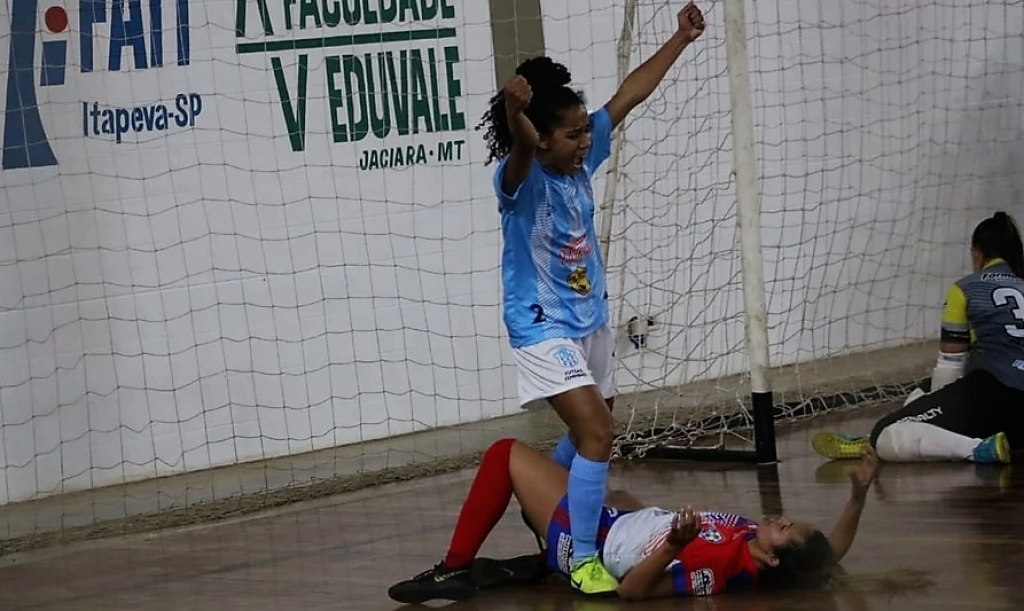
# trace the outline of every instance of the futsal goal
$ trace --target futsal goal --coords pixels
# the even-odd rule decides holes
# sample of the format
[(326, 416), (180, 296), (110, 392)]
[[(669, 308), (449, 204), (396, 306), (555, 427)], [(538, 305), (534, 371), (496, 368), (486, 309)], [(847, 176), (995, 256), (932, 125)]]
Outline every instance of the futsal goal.
[[(666, 87), (620, 130), (604, 195), (602, 230), (610, 262), (616, 321), (625, 336), (621, 351), (622, 383), (633, 391), (617, 400), (629, 414), (616, 444), (620, 455), (723, 458), (767, 462), (776, 460), (772, 424), (842, 407), (875, 405), (902, 399), (934, 366), (938, 323), (947, 284), (969, 271), (967, 245), (972, 226), (999, 208), (1020, 216), (1022, 175), (1018, 169), (1024, 67), (1015, 54), (1021, 50), (1019, 4), (1011, 2), (969, 4), (873, 1), (836, 3), (809, 1), (748, 2), (728, 0), (706, 6), (710, 25)], [(674, 28), (677, 7), (667, 2), (627, 1), (617, 56), (619, 77), (650, 55)], [(559, 23), (572, 29), (575, 20), (569, 13)]]

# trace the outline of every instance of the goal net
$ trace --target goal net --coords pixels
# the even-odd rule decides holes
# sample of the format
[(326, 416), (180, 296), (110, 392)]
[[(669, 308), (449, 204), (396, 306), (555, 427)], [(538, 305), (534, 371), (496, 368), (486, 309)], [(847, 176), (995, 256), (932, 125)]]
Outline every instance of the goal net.
[[(488, 3), (457, 0), (386, 2), (151, 1), (46, 3), (20, 0), (0, 3), (0, 81), (6, 100), (0, 122), (0, 537), (10, 539), (73, 530), (131, 514), (162, 514), (148, 526), (221, 516), (387, 480), (380, 472), (417, 463), (438, 470), (466, 463), (495, 427), (479, 423), (517, 411), (513, 369), (501, 328), (498, 226), (481, 137), (473, 129), (495, 87)], [(424, 439), (408, 434), (461, 424), (469, 428)]]
[[(466, 466), (494, 437), (512, 435), (546, 442), (565, 429), (548, 414), (519, 414), (515, 370), (500, 317), (500, 231), (482, 139), (474, 127), (486, 108), (509, 37), (540, 27), (546, 52), (569, 65), (592, 105), (608, 99), (624, 73), (650, 55), (672, 33), (679, 4), (657, 1), (536, 2), (536, 14), (511, 14), (508, 3), (453, 0), (394, 2), (143, 1), (54, 3), (18, 0), (0, 4), (0, 136), (0, 536), (7, 551), (57, 537), (86, 536), (214, 518), (394, 479)], [(834, 405), (898, 398), (929, 369), (944, 286), (967, 269), (966, 242), (972, 224), (999, 208), (1018, 214), (1023, 25), (1018, 2), (987, 3), (778, 0), (746, 3), (761, 202), (772, 382), (781, 416), (811, 414)], [(620, 337), (619, 454), (642, 452), (661, 444), (748, 442), (750, 396), (732, 158), (729, 94), (721, 1), (703, 3), (709, 29), (619, 133), (615, 152), (595, 186), (602, 236), (607, 238), (612, 312)]]
[[(897, 400), (931, 370), (942, 303), (948, 284), (969, 270), (968, 239), (974, 224), (999, 209), (1020, 217), (1022, 176), (1019, 169), (1024, 70), (1020, 57), (1024, 19), (1015, 1), (973, 4), (878, 1), (839, 3), (792, 1), (745, 3), (759, 183), (771, 377), (778, 418), (809, 416), (832, 407)], [(617, 320), (625, 336), (643, 333), (643, 343), (623, 341), (620, 354), (628, 420), (618, 448), (626, 454), (667, 443), (725, 445), (750, 442), (749, 383), (730, 129), (730, 108), (721, 2), (705, 6), (709, 27), (667, 84), (625, 126), (606, 199), (611, 275)], [(630, 69), (652, 54), (676, 27), (677, 5), (640, 0), (624, 33)]]

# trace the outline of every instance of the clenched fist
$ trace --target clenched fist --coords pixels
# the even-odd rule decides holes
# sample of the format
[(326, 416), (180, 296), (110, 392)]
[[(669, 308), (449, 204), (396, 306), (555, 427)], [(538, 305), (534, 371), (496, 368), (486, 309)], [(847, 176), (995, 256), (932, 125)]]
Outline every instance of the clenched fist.
[(678, 23), (679, 31), (688, 42), (692, 42), (698, 38), (703, 34), (705, 27), (704, 18), (701, 10), (695, 3), (691, 1), (682, 9), (678, 12)]
[(702, 519), (699, 513), (688, 506), (676, 513), (673, 519), (671, 529), (666, 540), (667, 544), (677, 548), (685, 547), (688, 543), (692, 541), (700, 534), (702, 527)]
[(513, 115), (523, 111), (528, 107), (532, 98), (532, 90), (529, 84), (524, 77), (520, 75), (516, 75), (510, 79), (504, 88), (504, 94), (507, 112)]

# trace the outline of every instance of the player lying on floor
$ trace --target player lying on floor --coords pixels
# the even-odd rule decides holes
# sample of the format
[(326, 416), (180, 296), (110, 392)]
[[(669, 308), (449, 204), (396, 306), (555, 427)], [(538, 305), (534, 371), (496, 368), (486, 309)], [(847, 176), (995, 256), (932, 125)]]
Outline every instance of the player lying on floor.
[[(851, 496), (828, 538), (815, 527), (781, 517), (765, 519), (761, 524), (733, 514), (695, 511), (689, 508), (677, 512), (645, 506), (626, 492), (611, 496), (601, 515), (597, 548), (607, 568), (619, 582), (617, 592), (622, 598), (635, 600), (677, 596), (704, 596), (759, 587), (822, 586), (852, 545), (870, 484), (876, 478), (879, 462), (869, 448), (859, 470), (851, 474)], [(504, 583), (531, 580), (542, 556), (527, 557), (534, 566), (492, 560), (484, 565), (485, 574), (472, 570), (480, 546), (504, 514), (513, 493), (521, 506), (526, 520), (535, 533), (545, 533), (542, 557), (548, 571), (569, 578), (572, 539), (566, 499), (567, 471), (537, 451), (511, 438), (495, 442), (486, 452), (458, 518), (446, 558), (431, 569), (389, 588), (389, 597), (401, 603), (420, 603), (436, 599), (460, 600), (472, 597), (483, 580), (495, 585), (503, 582), (494, 572), (508, 572)]]
[(816, 452), (828, 458), (855, 458), (871, 445), (883, 461), (902, 462), (947, 461), (972, 461), (982, 463), (1009, 463), (1010, 449), (1024, 445), (1024, 264), (1024, 247), (1016, 224), (1005, 212), (999, 212), (977, 224), (972, 236), (970, 250), (973, 272), (957, 281), (948, 290), (941, 324), (940, 353), (931, 378), (931, 393), (913, 392), (904, 407), (878, 420), (868, 437), (847, 436), (828, 431), (817, 434), (811, 443)]

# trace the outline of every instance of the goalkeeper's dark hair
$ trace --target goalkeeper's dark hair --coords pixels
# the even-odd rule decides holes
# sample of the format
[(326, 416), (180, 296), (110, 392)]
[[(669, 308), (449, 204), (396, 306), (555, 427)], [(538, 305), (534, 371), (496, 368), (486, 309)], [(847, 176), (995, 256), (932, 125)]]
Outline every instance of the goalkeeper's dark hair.
[[(586, 104), (583, 93), (568, 86), (571, 81), (571, 74), (567, 67), (543, 55), (525, 60), (514, 71), (526, 80), (532, 89), (532, 99), (524, 113), (539, 133), (549, 135), (555, 127), (561, 123), (567, 110)], [(507, 119), (504, 90), (500, 90), (489, 100), (489, 107), (476, 129), (484, 128), (484, 138), (490, 153), (486, 163), (499, 160), (508, 155), (512, 147), (512, 136)]]
[(1000, 211), (979, 223), (973, 232), (971, 244), (982, 256), (985, 261), (1000, 257), (1008, 264), (1015, 275), (1024, 279), (1024, 245), (1016, 223), (1007, 213)]

